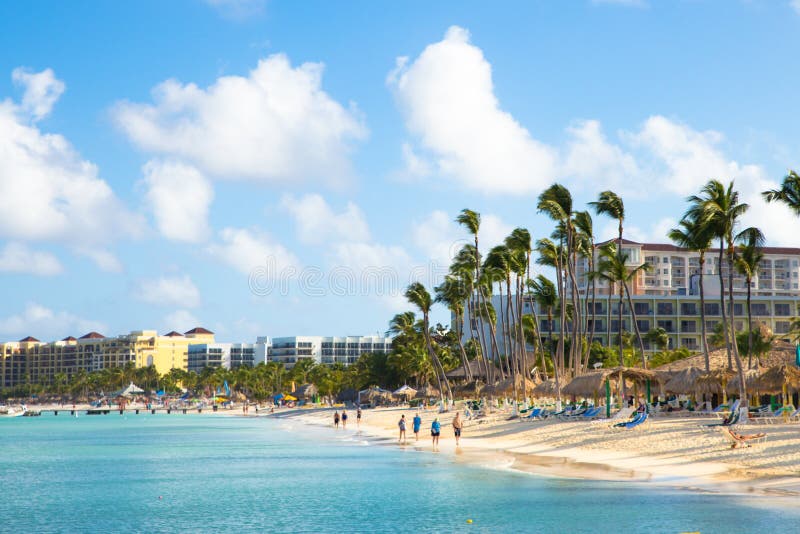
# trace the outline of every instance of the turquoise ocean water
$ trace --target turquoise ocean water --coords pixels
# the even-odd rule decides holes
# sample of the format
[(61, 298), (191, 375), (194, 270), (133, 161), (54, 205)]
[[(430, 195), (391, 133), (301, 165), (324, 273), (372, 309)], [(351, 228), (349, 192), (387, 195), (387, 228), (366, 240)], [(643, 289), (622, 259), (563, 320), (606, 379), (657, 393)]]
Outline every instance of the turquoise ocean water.
[(542, 478), (531, 475), (457, 464), (450, 453), (433, 454), (365, 440), (354, 431), (309, 427), (287, 420), (189, 415), (118, 415), (67, 417), (63, 415), (0, 420), (0, 532), (495, 532), (779, 532), (797, 532), (800, 512), (772, 498), (737, 497), (667, 489), (645, 484), (606, 483)]

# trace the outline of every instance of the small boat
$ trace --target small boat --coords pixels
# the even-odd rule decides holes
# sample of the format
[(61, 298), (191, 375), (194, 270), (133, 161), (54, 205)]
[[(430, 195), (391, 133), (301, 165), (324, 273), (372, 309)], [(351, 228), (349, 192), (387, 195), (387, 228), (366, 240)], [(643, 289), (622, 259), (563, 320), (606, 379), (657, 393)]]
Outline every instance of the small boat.
[(16, 417), (23, 416), (27, 411), (24, 405), (20, 408), (15, 408), (10, 406), (6, 407), (0, 407), (0, 417)]
[(41, 410), (27, 410), (22, 413), (23, 416), (28, 417), (36, 417), (41, 416)]

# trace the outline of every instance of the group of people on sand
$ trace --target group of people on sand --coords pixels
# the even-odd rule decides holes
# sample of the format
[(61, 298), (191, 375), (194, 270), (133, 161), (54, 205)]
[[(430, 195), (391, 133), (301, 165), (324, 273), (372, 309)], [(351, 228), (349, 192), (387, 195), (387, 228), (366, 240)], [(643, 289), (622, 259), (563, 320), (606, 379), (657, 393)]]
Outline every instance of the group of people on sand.
[[(435, 417), (431, 424), (431, 431), (432, 442), (434, 450), (438, 449), (439, 440), (441, 433), (441, 424), (438, 417)], [(456, 446), (460, 446), (460, 439), (463, 428), (463, 421), (460, 411), (456, 413), (452, 423), (456, 442)], [(412, 420), (412, 429), (415, 436), (415, 440), (419, 441), (419, 434), (422, 423), (422, 419), (418, 411)], [(404, 413), (398, 422), (399, 432), (399, 442), (406, 443), (406, 426), (407, 422)]]
[[(343, 430), (346, 427), (348, 416), (346, 410), (342, 410), (341, 416), (337, 410), (336, 410), (333, 417), (334, 421), (334, 427), (338, 429), (341, 420)], [(360, 426), (362, 416), (362, 412), (360, 406), (357, 410), (357, 425)]]

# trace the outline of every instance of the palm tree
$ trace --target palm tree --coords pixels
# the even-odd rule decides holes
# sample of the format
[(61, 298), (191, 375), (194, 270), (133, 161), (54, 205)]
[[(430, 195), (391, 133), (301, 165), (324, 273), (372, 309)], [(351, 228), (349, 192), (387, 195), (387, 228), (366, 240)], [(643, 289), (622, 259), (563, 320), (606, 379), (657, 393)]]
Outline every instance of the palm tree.
[(465, 349), (463, 344), (464, 312), (464, 304), (469, 298), (470, 293), (466, 286), (462, 280), (451, 275), (447, 275), (443, 283), (435, 288), (435, 301), (444, 304), (452, 314), (456, 328), (455, 334), (458, 341), (462, 363), (464, 367), (466, 376), (468, 381), (472, 381), (472, 375)]
[(790, 208), (797, 216), (800, 216), (800, 176), (795, 171), (790, 170), (787, 176), (784, 177), (781, 188), (777, 190), (770, 190), (762, 193), (763, 198), (768, 202), (779, 202), (784, 204)]
[[(433, 304), (433, 300), (430, 294), (421, 282), (413, 282), (407, 288), (405, 294), (406, 299), (420, 310), (423, 315), (423, 333), (428, 352), (433, 363), (436, 369), (436, 376), (441, 396), (442, 403), (446, 402), (444, 396), (445, 392), (443, 385), (446, 387), (449, 398), (453, 398), (448, 381), (443, 368), (433, 348), (430, 333), (429, 314)], [(441, 372), (441, 379), (439, 375)]]
[(795, 343), (800, 343), (800, 317), (795, 317), (790, 320), (789, 329), (787, 333), (787, 337)]
[(648, 331), (645, 335), (645, 337), (649, 342), (664, 351), (668, 346), (669, 342), (669, 337), (665, 329), (661, 327), (657, 327)]
[(592, 294), (591, 303), (591, 313), (587, 310), (585, 317), (587, 318), (592, 317), (592, 325), (588, 335), (587, 347), (584, 361), (582, 362), (581, 371), (588, 368), (590, 350), (589, 349), (594, 338), (596, 319), (594, 318), (596, 310), (596, 287), (595, 278), (589, 274), (594, 270), (594, 255), (595, 245), (593, 231), (593, 223), (592, 218), (588, 211), (575, 212), (574, 221), (575, 226), (578, 231), (577, 241), (580, 249), (580, 253), (587, 261), (586, 278), (584, 300), (584, 308), (589, 307), (589, 297), (590, 285)]
[(597, 215), (605, 214), (618, 221), (618, 236), (617, 253), (622, 254), (623, 226), (625, 215), (624, 203), (620, 197), (612, 191), (604, 191), (599, 194), (597, 201), (588, 203), (594, 207)]
[(750, 227), (740, 233), (736, 238), (739, 243), (739, 253), (736, 259), (736, 270), (745, 277), (747, 289), (747, 298), (746, 302), (748, 319), (748, 368), (752, 368), (753, 340), (751, 302), (751, 285), (753, 278), (757, 276), (760, 262), (763, 260), (764, 255), (761, 249), (765, 241), (764, 235), (758, 228)]
[(636, 314), (634, 309), (628, 284), (641, 272), (646, 272), (651, 268), (647, 262), (630, 269), (626, 264), (628, 259), (627, 254), (619, 254), (614, 243), (608, 243), (600, 248), (600, 258), (598, 276), (609, 282), (618, 284), (619, 290), (618, 328), (619, 344), (619, 359), (623, 361), (623, 332), (622, 318), (623, 296), (627, 296), (627, 300), (630, 310), (631, 319), (638, 342), (641, 353), (643, 368), (647, 369), (647, 364), (642, 337), (638, 326)]
[[(734, 318), (735, 318), (733, 279), (733, 273), (735, 261), (735, 236), (739, 220), (749, 208), (749, 204), (739, 203), (739, 193), (733, 189), (734, 184), (732, 180), (727, 187), (717, 180), (711, 180), (706, 184), (701, 193), (705, 196), (700, 198), (700, 214), (701, 220), (705, 221), (714, 229), (714, 233), (720, 238), (720, 245), (721, 249), (727, 244), (729, 309), (730, 321), (730, 328), (727, 336), (737, 367), (740, 394), (742, 405), (747, 406), (746, 386), (743, 367), (736, 341)], [(720, 263), (722, 258), (722, 249), (720, 255)]]
[[(557, 394), (560, 401), (559, 372), (557, 361), (553, 354), (553, 308), (559, 304), (559, 299), (555, 284), (543, 275), (539, 274), (536, 278), (528, 280), (528, 285), (531, 291), (533, 297), (534, 303), (547, 313), (548, 329), (548, 342), (554, 369), (554, 375), (557, 385)], [(542, 350), (541, 363), (542, 369), (546, 370), (546, 366), (544, 358), (544, 353)]]
[(689, 214), (684, 216), (679, 224), (680, 228), (672, 229), (667, 236), (680, 247), (699, 252), (699, 284), (701, 331), (705, 368), (705, 372), (710, 372), (710, 360), (706, 328), (705, 311), (704, 277), (705, 271), (705, 254), (711, 246), (713, 236), (708, 225), (704, 224)]

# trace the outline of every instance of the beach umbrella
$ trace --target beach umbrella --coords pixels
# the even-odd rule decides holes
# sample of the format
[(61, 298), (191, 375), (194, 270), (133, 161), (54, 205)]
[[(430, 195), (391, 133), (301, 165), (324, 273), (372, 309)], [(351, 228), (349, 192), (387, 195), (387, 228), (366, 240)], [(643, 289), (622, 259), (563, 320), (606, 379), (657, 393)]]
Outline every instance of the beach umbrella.
[(299, 400), (295, 397), (287, 394), (288, 395), (284, 395), (283, 400), (289, 402)]
[(696, 381), (699, 393), (714, 394), (722, 394), (723, 398), (723, 404), (727, 404), (727, 384), (736, 374), (731, 369), (725, 368), (719, 368), (699, 376)]
[[(486, 376), (485, 370), (478, 360), (471, 360), (468, 364), (471, 376), (474, 378), (485, 378)], [(461, 379), (467, 379), (467, 374), (466, 369), (463, 365), (446, 373), (447, 378), (456, 380)]]
[(413, 398), (417, 391), (409, 386), (408, 385), (404, 385), (393, 392), (394, 395), (409, 398)]
[(415, 397), (418, 398), (433, 398), (441, 396), (439, 390), (429, 385), (426, 385), (417, 390)]
[(511, 378), (507, 378), (494, 385), (485, 388), (483, 392), (492, 395), (506, 395), (513, 394), (515, 385), (516, 384), (517, 393), (522, 394), (523, 390), (531, 391), (538, 385), (530, 379), (518, 375), (515, 379)]
[(612, 373), (610, 370), (601, 370), (597, 371), (592, 371), (576, 377), (562, 388), (562, 393), (572, 396), (589, 398), (587, 397), (596, 398), (598, 394), (604, 390), (606, 381)]
[(476, 380), (459, 386), (454, 387), (454, 392), (459, 395), (465, 395), (475, 396), (480, 395), (481, 391), (485, 388), (485, 384), (480, 381)]
[(663, 389), (667, 392), (677, 394), (689, 395), (696, 394), (698, 390), (698, 378), (704, 375), (704, 371), (696, 367), (689, 367), (674, 373), (664, 384)]
[(788, 396), (788, 390), (800, 390), (800, 368), (784, 364), (783, 365), (772, 367), (768, 369), (755, 379), (755, 385), (759, 392), (770, 394), (783, 394), (785, 400)]
[(549, 379), (542, 382), (533, 388), (533, 395), (537, 397), (556, 397), (557, 395), (556, 387), (554, 379)]

